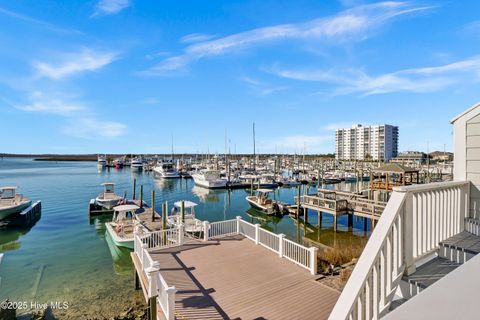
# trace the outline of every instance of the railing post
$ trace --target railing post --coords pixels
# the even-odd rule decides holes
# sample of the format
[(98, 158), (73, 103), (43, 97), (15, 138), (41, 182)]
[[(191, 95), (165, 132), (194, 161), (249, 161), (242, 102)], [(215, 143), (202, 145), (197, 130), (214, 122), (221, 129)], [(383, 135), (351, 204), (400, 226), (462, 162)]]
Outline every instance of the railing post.
[(158, 262), (154, 262), (150, 267), (145, 270), (147, 272), (149, 280), (148, 287), (149, 306), (150, 320), (156, 320), (157, 318), (157, 304), (156, 302), (158, 294), (158, 287), (157, 283), (158, 273), (160, 269), (160, 266)]
[[(404, 219), (403, 218), (404, 224), (402, 229), (404, 233), (399, 235), (403, 238), (404, 253), (405, 273), (407, 275), (412, 275), (416, 270), (413, 253), (414, 249), (413, 247), (414, 245), (413, 237), (418, 236), (414, 233), (413, 226), (413, 192), (407, 192), (405, 199), (403, 211)], [(421, 239), (417, 239), (418, 242)]]
[(278, 237), (279, 242), (278, 249), (279, 247), (278, 251), (279, 257), (282, 258), (283, 256), (283, 250), (284, 252), (283, 245), (283, 241), (284, 243), (283, 239), (285, 238), (285, 234), (279, 234)]
[(312, 275), (316, 275), (317, 273), (318, 262), (317, 259), (318, 248), (316, 247), (311, 247), (309, 248), (310, 258), (310, 272)]
[(210, 225), (208, 221), (203, 221), (203, 229), (204, 233), (203, 238), (204, 241), (208, 241), (209, 239), (209, 231)]
[(178, 224), (178, 241), (179, 245), (183, 245), (184, 241), (184, 227), (183, 223), (180, 222), (179, 226)]
[(143, 268), (145, 268), (146, 256), (148, 246), (147, 244), (142, 242), (141, 246), (140, 255), (139, 257)]
[(236, 226), (237, 232), (236, 230), (237, 235), (240, 234), (240, 221), (242, 218), (241, 216), (237, 216), (236, 219)]
[(259, 232), (260, 224), (256, 223), (258, 224), (255, 224), (255, 244), (258, 245), (259, 243)]
[(167, 320), (174, 320), (175, 316), (175, 294), (177, 291), (175, 287), (173, 285), (172, 287), (168, 287), (165, 292), (166, 292), (167, 296), (166, 317)]

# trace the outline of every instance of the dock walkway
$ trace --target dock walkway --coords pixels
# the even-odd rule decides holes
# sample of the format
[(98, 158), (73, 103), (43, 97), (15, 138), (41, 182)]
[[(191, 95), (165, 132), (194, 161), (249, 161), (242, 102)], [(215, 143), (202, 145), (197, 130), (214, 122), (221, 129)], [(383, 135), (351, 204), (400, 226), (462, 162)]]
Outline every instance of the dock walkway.
[[(196, 240), (187, 240), (182, 246), (163, 249), (151, 249), (150, 254), (154, 261), (159, 262), (160, 272), (167, 283), (176, 287), (175, 302), (175, 319), (327, 319), (339, 296), (338, 292), (317, 282), (316, 277), (311, 275), (307, 271), (284, 259), (279, 259), (278, 255), (260, 246), (240, 235), (234, 235), (215, 240), (204, 241)], [(138, 265), (138, 258), (132, 254), (135, 264)], [(159, 320), (164, 317), (159, 308)], [(145, 278), (145, 274), (140, 274), (140, 278)]]

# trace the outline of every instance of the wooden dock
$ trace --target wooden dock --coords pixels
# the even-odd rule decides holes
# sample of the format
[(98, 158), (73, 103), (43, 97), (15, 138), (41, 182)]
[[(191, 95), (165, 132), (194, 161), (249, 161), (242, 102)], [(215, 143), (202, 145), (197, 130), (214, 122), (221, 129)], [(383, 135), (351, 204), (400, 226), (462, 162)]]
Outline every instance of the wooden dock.
[[(317, 282), (314, 276), (285, 259), (279, 259), (278, 255), (258, 245), (242, 236), (238, 235), (209, 241), (187, 240), (182, 246), (164, 249), (151, 249), (150, 254), (153, 260), (159, 263), (161, 273), (167, 283), (176, 287), (175, 302), (175, 319), (303, 319), (327, 319), (340, 293)], [(132, 259), (139, 275), (138, 279), (146, 293), (147, 278), (135, 253), (132, 253)], [(165, 318), (158, 305), (158, 319)]]
[(320, 189), (317, 194), (301, 196), (300, 205), (305, 209), (311, 209), (319, 212), (323, 212), (331, 214), (335, 217), (346, 214), (350, 214), (374, 220), (379, 220), (385, 208), (386, 202), (371, 200), (360, 194), (355, 193), (351, 193), (333, 190)]

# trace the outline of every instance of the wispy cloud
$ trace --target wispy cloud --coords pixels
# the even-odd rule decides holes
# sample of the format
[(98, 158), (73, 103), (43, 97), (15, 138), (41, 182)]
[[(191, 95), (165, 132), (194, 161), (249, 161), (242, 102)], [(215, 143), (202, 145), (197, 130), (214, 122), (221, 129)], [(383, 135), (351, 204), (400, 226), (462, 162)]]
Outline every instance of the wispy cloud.
[(36, 91), (29, 95), (29, 103), (24, 104), (20, 105), (14, 105), (16, 108), (24, 111), (42, 113), (48, 113), (66, 116), (71, 115), (76, 112), (85, 110), (84, 106), (78, 103), (74, 102), (67, 102), (60, 98), (56, 97), (47, 96), (44, 92), (40, 91)]
[(95, 118), (91, 117), (84, 117), (74, 121), (70, 121), (69, 125), (64, 127), (63, 130), (64, 134), (74, 137), (86, 139), (92, 139), (101, 137), (106, 138), (113, 138), (118, 137), (124, 135), (127, 126), (119, 122), (99, 120)]
[(240, 80), (247, 84), (254, 94), (261, 96), (267, 96), (276, 92), (282, 91), (287, 89), (287, 87), (285, 86), (273, 86), (253, 78), (246, 76), (240, 78)]
[(294, 24), (285, 24), (259, 28), (208, 41), (203, 41), (187, 46), (182, 54), (166, 59), (143, 73), (147, 75), (164, 75), (183, 68), (189, 64), (200, 59), (224, 54), (242, 48), (274, 41), (293, 39), (322, 39), (334, 41), (341, 41), (349, 39), (356, 40), (362, 40), (368, 37), (369, 31), (378, 29), (378, 27), (395, 17), (414, 12), (424, 11), (431, 8), (415, 6), (407, 2), (396, 2), (391, 1), (361, 6), (346, 10), (334, 16), (316, 19), (304, 23)]
[(130, 0), (102, 0), (98, 1), (95, 7), (95, 11), (92, 16), (105, 15), (117, 14), (118, 13), (131, 5)]
[(180, 42), (185, 43), (193, 43), (205, 41), (209, 40), (215, 37), (214, 35), (198, 33), (194, 33), (183, 36), (180, 40)]
[(0, 7), (0, 14), (6, 16), (41, 27), (57, 32), (62, 33), (72, 33), (81, 34), (82, 32), (73, 29), (65, 28), (56, 25), (49, 22), (44, 21), (19, 13)]
[(465, 81), (465, 80), (476, 81), (480, 80), (480, 56), (476, 56), (470, 58), (439, 66), (407, 69), (401, 70), (394, 72), (377, 75), (371, 75), (360, 69), (338, 70), (282, 70), (274, 67), (270, 71), (278, 76), (295, 80), (312, 81), (330, 83), (337, 86), (333, 93), (335, 95), (340, 95), (356, 93), (363, 95), (368, 95), (383, 94), (395, 92), (414, 92), (419, 93), (434, 92)]
[(56, 115), (61, 117), (65, 120), (67, 124), (62, 130), (63, 133), (73, 137), (84, 138), (88, 139), (96, 137), (113, 138), (123, 135), (127, 129), (126, 125), (122, 123), (114, 121), (106, 121), (98, 120), (98, 115), (94, 112), (84, 103), (63, 95), (49, 92), (35, 91), (29, 95), (27, 103), (21, 104), (15, 104), (2, 98), (2, 100), (6, 103), (15, 108), (29, 113), (50, 114)]
[(32, 64), (36, 70), (38, 76), (52, 78), (50, 79), (58, 80), (71, 75), (87, 71), (96, 71), (113, 62), (117, 58), (117, 54), (110, 52), (99, 52), (86, 48), (84, 48), (79, 52), (63, 54), (59, 58), (60, 62), (50, 63), (37, 61)]

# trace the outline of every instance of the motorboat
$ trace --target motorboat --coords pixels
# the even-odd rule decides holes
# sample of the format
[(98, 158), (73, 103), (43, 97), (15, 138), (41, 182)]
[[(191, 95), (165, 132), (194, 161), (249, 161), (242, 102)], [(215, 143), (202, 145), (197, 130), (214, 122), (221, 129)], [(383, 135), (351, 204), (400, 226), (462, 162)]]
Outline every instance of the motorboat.
[(114, 167), (118, 169), (123, 168), (123, 167), (125, 164), (125, 163), (124, 159), (120, 158), (113, 160)]
[(124, 199), (120, 196), (115, 194), (114, 189), (114, 183), (107, 182), (109, 183), (103, 183), (104, 188), (104, 192), (103, 192), (96, 197), (95, 202), (97, 205), (108, 210), (110, 210), (117, 205)]
[[(202, 221), (195, 217), (195, 212), (194, 208), (198, 205), (194, 202), (185, 200), (186, 201), (178, 201), (174, 203), (174, 207), (172, 209), (172, 215), (168, 216), (167, 223), (171, 226), (179, 226), (182, 222), (185, 231), (190, 233), (203, 232), (203, 226)], [(182, 210), (185, 211), (182, 216)]]
[(221, 177), (219, 170), (201, 170), (192, 174), (192, 177), (196, 185), (206, 188), (213, 189), (221, 189), (227, 187), (227, 179)]
[(134, 170), (141, 171), (143, 168), (143, 161), (141, 157), (135, 157), (131, 160), (131, 164), (130, 165), (132, 170)]
[(116, 246), (130, 249), (134, 249), (134, 231), (135, 225), (137, 221), (135, 217), (135, 212), (140, 208), (136, 205), (129, 204), (125, 205), (116, 206), (113, 208), (114, 212), (112, 221), (105, 223), (106, 229), (111, 238), (113, 242)]
[(27, 208), (31, 205), (31, 200), (27, 198), (23, 197), (23, 195), (16, 193), (17, 187), (0, 187), (0, 221), (12, 215), (20, 212)]
[(107, 165), (107, 163), (106, 156), (99, 155), (97, 159), (97, 165), (100, 167), (106, 167)]
[(180, 174), (171, 161), (163, 161), (158, 163), (156, 167), (153, 169), (157, 177), (168, 179), (176, 178), (180, 178), (181, 176)]
[(246, 199), (252, 208), (262, 211), (269, 215), (274, 215), (281, 214), (283, 209), (280, 206), (280, 204), (273, 200), (268, 198), (269, 193), (274, 191), (270, 189), (256, 189), (256, 195), (247, 196)]

